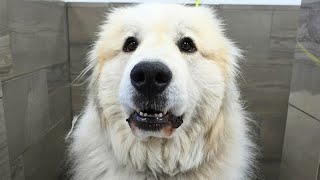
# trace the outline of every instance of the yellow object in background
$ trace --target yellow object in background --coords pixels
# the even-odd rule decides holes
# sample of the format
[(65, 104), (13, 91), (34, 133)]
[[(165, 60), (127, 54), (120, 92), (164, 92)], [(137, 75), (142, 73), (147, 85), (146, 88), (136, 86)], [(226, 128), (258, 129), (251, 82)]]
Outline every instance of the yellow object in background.
[(200, 0), (196, 0), (195, 8), (196, 6), (197, 8), (200, 4)]
[(312, 60), (318, 65), (320, 66), (320, 59), (318, 58), (310, 52), (299, 42), (297, 42), (298, 47)]

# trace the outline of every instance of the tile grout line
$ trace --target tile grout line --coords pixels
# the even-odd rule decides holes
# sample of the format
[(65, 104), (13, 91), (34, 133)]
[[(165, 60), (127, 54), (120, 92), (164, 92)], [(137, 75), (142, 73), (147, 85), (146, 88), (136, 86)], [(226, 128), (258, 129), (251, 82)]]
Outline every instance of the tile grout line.
[(314, 116), (312, 115), (311, 115), (305, 111), (300, 108), (296, 106), (291, 103), (289, 103), (289, 105), (300, 111), (313, 119), (314, 119), (319, 122), (320, 122), (320, 120)]
[(57, 63), (51, 64), (46, 66), (40, 67), (36, 69), (34, 69), (31, 71), (18, 74), (16, 74), (11, 77), (10, 76), (9, 74), (9, 78), (0, 79), (2, 83), (5, 83), (11, 80), (17, 79), (31, 74), (39, 71), (47, 69), (53, 66), (63, 64), (67, 62), (59, 62)]

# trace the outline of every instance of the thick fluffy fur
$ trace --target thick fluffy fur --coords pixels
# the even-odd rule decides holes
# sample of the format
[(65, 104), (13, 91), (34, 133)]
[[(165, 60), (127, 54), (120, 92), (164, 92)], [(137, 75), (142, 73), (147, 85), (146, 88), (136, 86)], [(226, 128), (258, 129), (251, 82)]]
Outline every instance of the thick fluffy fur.
[[(237, 74), (237, 60), (240, 56), (239, 51), (231, 41), (224, 35), (221, 22), (217, 18), (213, 11), (205, 7), (189, 7), (180, 5), (148, 4), (143, 4), (132, 7), (116, 9), (102, 26), (97, 41), (90, 54), (88, 70), (92, 70), (88, 91), (88, 100), (85, 108), (70, 136), (71, 142), (69, 155), (73, 163), (72, 170), (74, 180), (107, 180), (124, 179), (139, 180), (143, 179), (202, 180), (212, 179), (217, 180), (247, 180), (251, 175), (250, 167), (253, 159), (253, 146), (248, 136), (247, 119), (239, 98), (239, 92), (235, 81)], [(131, 98), (133, 90), (130, 84), (129, 73), (134, 65), (145, 59), (156, 59), (166, 64), (173, 73), (173, 79), (166, 93), (169, 102), (166, 107), (176, 115), (184, 114), (184, 123), (169, 136), (162, 132), (155, 134), (141, 131), (133, 133), (125, 120), (135, 108)], [(190, 37), (195, 41), (198, 51), (190, 54), (181, 52), (176, 43), (180, 38), (186, 36)], [(140, 41), (137, 51), (130, 53), (122, 52), (123, 43), (128, 36), (136, 36)]]

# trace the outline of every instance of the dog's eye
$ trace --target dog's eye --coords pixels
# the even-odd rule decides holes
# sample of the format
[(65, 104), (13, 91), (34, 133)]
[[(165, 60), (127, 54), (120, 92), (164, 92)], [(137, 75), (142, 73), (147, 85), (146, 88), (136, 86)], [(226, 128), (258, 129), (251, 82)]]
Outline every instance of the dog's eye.
[(134, 37), (128, 37), (125, 42), (123, 47), (123, 51), (126, 52), (131, 52), (135, 51), (138, 46), (138, 40)]
[(188, 53), (192, 53), (196, 51), (197, 51), (197, 49), (194, 42), (191, 38), (187, 37), (185, 37), (181, 39), (178, 44), (180, 51)]

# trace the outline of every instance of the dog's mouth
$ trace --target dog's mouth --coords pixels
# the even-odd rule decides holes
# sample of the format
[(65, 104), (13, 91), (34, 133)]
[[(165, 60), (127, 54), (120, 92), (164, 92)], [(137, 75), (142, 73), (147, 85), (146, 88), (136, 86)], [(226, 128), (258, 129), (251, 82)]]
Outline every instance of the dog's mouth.
[(137, 111), (133, 112), (126, 121), (129, 123), (130, 127), (134, 126), (142, 130), (149, 131), (160, 131), (165, 128), (171, 128), (175, 129), (179, 127), (180, 127), (183, 122), (183, 115), (181, 116), (176, 116), (171, 113), (172, 112), (162, 111), (157, 111), (153, 109), (146, 109), (148, 110)]

